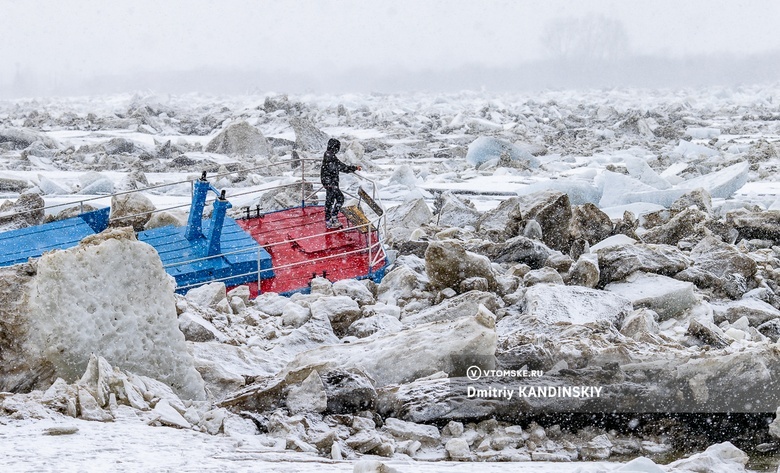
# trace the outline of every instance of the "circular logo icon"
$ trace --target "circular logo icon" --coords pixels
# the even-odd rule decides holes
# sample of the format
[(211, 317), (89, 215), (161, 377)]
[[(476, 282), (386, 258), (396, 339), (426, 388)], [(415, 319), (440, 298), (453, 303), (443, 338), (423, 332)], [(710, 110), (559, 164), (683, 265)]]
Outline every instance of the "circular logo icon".
[(482, 371), (480, 367), (475, 365), (473, 365), (468, 368), (466, 372), (467, 378), (473, 381), (479, 380), (480, 379), (482, 375)]

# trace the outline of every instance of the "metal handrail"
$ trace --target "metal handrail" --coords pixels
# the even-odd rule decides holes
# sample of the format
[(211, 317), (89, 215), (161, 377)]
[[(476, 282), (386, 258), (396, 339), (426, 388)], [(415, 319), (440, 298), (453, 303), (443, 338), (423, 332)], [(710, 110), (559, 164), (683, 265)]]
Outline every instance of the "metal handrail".
[[(371, 184), (372, 198), (377, 201), (384, 213), (363, 224), (306, 236), (289, 240), (283, 240), (262, 245), (266, 248), (319, 237), (329, 234), (357, 230), (367, 226), (367, 247), (356, 250), (311, 259), (306, 261), (277, 266), (272, 269), (281, 269), (349, 255), (368, 252), (368, 274), (372, 274), (372, 268), (386, 258), (386, 253), (380, 239), (381, 234), (386, 234), (386, 218), (385, 209), (378, 194), (378, 187), (375, 181), (360, 173), (355, 172), (356, 177)], [(79, 205), (83, 213), (84, 203), (108, 198), (183, 184), (193, 184), (196, 178), (149, 186), (142, 189), (136, 189), (82, 199), (75, 201), (47, 206), (13, 213), (10, 217), (54, 208)], [(226, 197), (231, 198), (301, 185), (301, 207), (305, 206), (306, 201), (323, 190), (322, 185), (307, 196), (305, 183), (315, 183), (306, 179), (305, 161), (320, 162), (317, 158), (299, 158), (300, 166), (300, 180), (292, 182), (234, 194)], [(214, 279), (213, 281), (226, 280), (257, 273), (259, 284), (261, 271), (259, 262), (260, 256), (259, 250), (254, 248), (239, 250), (168, 264), (163, 268), (175, 267), (227, 256), (258, 251), (258, 270), (249, 273)], [(247, 173), (281, 165), (290, 165), (294, 159), (246, 169), (213, 175), (212, 178), (219, 178), (241, 173)], [(189, 203), (115, 218), (114, 221), (129, 219), (143, 215), (189, 207)], [(201, 283), (182, 286), (176, 286), (178, 290), (203, 285)], [(377, 240), (373, 242), (373, 228), (377, 228)], [(347, 195), (360, 201), (360, 198), (345, 190)], [(213, 197), (205, 202), (213, 202)]]
[[(291, 240), (284, 240), (261, 245), (266, 248), (289, 243), (292, 242), (296, 242), (312, 238), (319, 237), (326, 235), (331, 234), (349, 231), (371, 225), (370, 221), (369, 223), (325, 232), (293, 239)], [(220, 253), (213, 255), (177, 262), (167, 264), (162, 267), (166, 268), (180, 266), (203, 261), (239, 254), (257, 251), (253, 248), (250, 249), (243, 249), (225, 253)]]
[[(301, 241), (326, 235), (331, 235), (335, 233), (345, 232), (366, 227), (370, 228), (372, 224), (370, 221), (369, 223), (347, 227), (335, 230), (330, 230), (325, 232), (301, 237), (290, 240), (284, 240), (268, 243), (262, 246), (265, 248)], [(251, 252), (256, 251), (253, 249), (243, 249), (225, 253), (219, 253), (215, 255), (192, 259), (179, 262), (171, 263), (163, 266), (166, 268), (219, 258), (226, 256)], [(369, 240), (369, 247), (377, 245)]]
[[(264, 248), (320, 237), (330, 234), (349, 231), (366, 227), (368, 228), (367, 247), (355, 250), (315, 258), (300, 262), (277, 266), (272, 269), (283, 269), (353, 254), (368, 253), (368, 274), (372, 274), (372, 268), (387, 257), (379, 236), (376, 241), (372, 243), (372, 227), (381, 221), (382, 232), (386, 235), (386, 219), (384, 214), (364, 224), (348, 227), (334, 231), (329, 231), (287, 240), (273, 242), (263, 245)], [(178, 266), (240, 253), (246, 253), (254, 250), (247, 249), (179, 262), (170, 264), (164, 267)], [(300, 185), (302, 189), (302, 205), (306, 205), (305, 185), (306, 181), (302, 165), (301, 180), (296, 182), (265, 189), (263, 191)], [(384, 212), (384, 206), (378, 196), (378, 186), (374, 181), (362, 175), (357, 176), (372, 183), (372, 198), (379, 200), (379, 204)], [(211, 281), (224, 281), (257, 273), (259, 285), (261, 270), (258, 263), (258, 271), (214, 279)], [(177, 289), (186, 289), (202, 285), (201, 283), (177, 286)], [(257, 190), (238, 194), (234, 194), (228, 197), (257, 193)], [(317, 191), (312, 192), (309, 197), (321, 191), (324, 187), (320, 187)], [(356, 198), (352, 193), (344, 192), (351, 197)]]
[[(372, 230), (374, 221), (369, 220), (369, 223), (353, 227), (349, 227), (345, 230), (367, 226), (368, 231), (369, 253), (369, 275), (373, 266), (386, 257), (386, 254), (383, 246), (380, 246), (381, 252), (377, 252), (374, 259), (371, 252), (372, 246), (370, 244), (372, 237)], [(370, 182), (372, 185), (372, 199), (379, 200), (379, 204), (382, 211), (382, 215), (377, 216), (377, 220), (381, 220), (382, 224), (382, 234), (387, 235), (386, 224), (386, 210), (378, 195), (378, 186), (374, 181), (360, 174), (354, 173), (359, 177)], [(347, 191), (344, 191), (345, 194), (360, 201), (360, 197), (354, 195)], [(315, 194), (324, 189), (325, 188), (321, 186), (317, 191), (313, 192), (310, 196)], [(315, 235), (320, 237), (321, 234)], [(308, 237), (304, 237), (300, 239), (307, 238)]]
[[(135, 193), (148, 191), (165, 187), (170, 187), (182, 184), (191, 184), (197, 180), (197, 178), (158, 184), (139, 189), (134, 189), (103, 195), (99, 195), (64, 203), (43, 206), (28, 210), (19, 211), (11, 213), (4, 213), (3, 216), (10, 218), (16, 215), (23, 215), (29, 213), (61, 207), (72, 207), (78, 205), (83, 209), (84, 203)], [(211, 175), (210, 178), (219, 178), (241, 173), (247, 173), (282, 165), (290, 165), (293, 160), (278, 162), (241, 170)], [(307, 161), (320, 162), (317, 158), (300, 158), (296, 161)], [(57, 196), (65, 197), (72, 194), (57, 194)], [(212, 202), (215, 198), (209, 198), (206, 203)]]
[(162, 266), (165, 268), (169, 268), (186, 265), (199, 262), (220, 258), (227, 256), (238, 255), (236, 254), (252, 253), (258, 250), (255, 248), (247, 248), (224, 253), (220, 253), (213, 255), (181, 261), (167, 264)]
[[(376, 182), (362, 174), (355, 172), (356, 177), (371, 183), (371, 197), (377, 201), (383, 211), (382, 215), (377, 216), (364, 224), (329, 231), (287, 240), (282, 240), (265, 244), (262, 248), (271, 248), (278, 245), (288, 244), (324, 236), (324, 235), (368, 228), (367, 237), (367, 247), (355, 250), (310, 259), (300, 262), (274, 266), (273, 269), (284, 269), (345, 256), (353, 254), (368, 253), (367, 263), (369, 276), (373, 272), (373, 268), (387, 257), (379, 235), (374, 243), (373, 238), (373, 227), (381, 228), (381, 234), (386, 234), (386, 221), (385, 208), (378, 194), (378, 186)], [(316, 195), (325, 188), (321, 185), (312, 192), (307, 195), (305, 184), (314, 182), (306, 179), (304, 161), (320, 161), (313, 159), (300, 159), (301, 163), (300, 180), (284, 184), (263, 188), (262, 192), (291, 187), (301, 185), (301, 206), (305, 206), (307, 200)], [(230, 255), (250, 252), (255, 250), (247, 249), (169, 264), (164, 267), (178, 266)], [(224, 281), (254, 274), (258, 274), (258, 285), (260, 281), (260, 272), (269, 270), (261, 270), (259, 262), (260, 256), (258, 251), (258, 267), (257, 271), (215, 279), (211, 281)], [(232, 194), (227, 197), (231, 198), (259, 193), (260, 189)], [(187, 289), (201, 285), (202, 283), (177, 286), (179, 290)], [(359, 200), (361, 199), (348, 191), (343, 191), (346, 195)]]
[[(258, 284), (260, 280), (259, 273), (266, 271), (270, 271), (278, 269), (284, 269), (319, 261), (342, 257), (346, 255), (365, 253), (368, 249), (366, 248), (361, 248), (361, 249), (330, 255), (315, 258), (305, 261), (276, 266), (270, 269), (258, 269), (258, 271), (253, 271), (236, 275), (232, 275), (220, 278), (216, 278), (210, 281), (213, 282), (223, 281), (250, 275), (258, 274)], [(186, 289), (203, 285), (203, 283), (197, 283), (181, 286), (177, 286), (177, 289)], [(379, 246), (381, 249), (381, 242), (378, 241), (370, 245), (371, 247)], [(374, 266), (379, 262), (377, 261), (370, 265)]]

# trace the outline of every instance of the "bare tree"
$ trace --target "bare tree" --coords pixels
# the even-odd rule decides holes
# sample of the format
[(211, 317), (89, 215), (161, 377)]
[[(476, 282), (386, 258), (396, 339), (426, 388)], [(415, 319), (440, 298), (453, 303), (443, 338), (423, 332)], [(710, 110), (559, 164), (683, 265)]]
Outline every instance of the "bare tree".
[(577, 18), (572, 17), (558, 18), (549, 23), (542, 34), (542, 44), (553, 57), (560, 59), (609, 60), (619, 59), (627, 54), (629, 49), (628, 38), (625, 28), (620, 21), (602, 16), (591, 15)]

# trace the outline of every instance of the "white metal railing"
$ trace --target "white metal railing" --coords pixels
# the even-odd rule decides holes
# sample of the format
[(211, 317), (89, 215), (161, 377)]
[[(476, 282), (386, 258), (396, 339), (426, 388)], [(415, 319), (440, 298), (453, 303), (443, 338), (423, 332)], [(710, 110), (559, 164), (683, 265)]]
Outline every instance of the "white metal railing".
[[(108, 199), (119, 196), (154, 190), (166, 187), (172, 187), (183, 184), (193, 185), (197, 178), (179, 181), (167, 182), (146, 187), (139, 189), (135, 189), (102, 195), (97, 195), (58, 204), (46, 205), (27, 210), (3, 213), (3, 217), (10, 218), (17, 215), (21, 215), (58, 208), (71, 208), (78, 205), (80, 213), (84, 213), (84, 206), (86, 203)], [(233, 175), (269, 169), (278, 166), (288, 166), (295, 161), (288, 160), (280, 162), (268, 164), (261, 166), (222, 173), (209, 176), (212, 180)], [(116, 220), (126, 219), (183, 207), (190, 207), (189, 203), (163, 209), (156, 209), (152, 211), (141, 212), (137, 214), (120, 217)], [(253, 192), (261, 192), (291, 185), (298, 185), (296, 184), (289, 184), (266, 188)], [(312, 161), (317, 162), (320, 160), (309, 158), (303, 158), (298, 161)], [(73, 194), (57, 194), (58, 197), (65, 197)], [(214, 201), (214, 197), (210, 197), (206, 202), (207, 204)], [(234, 194), (230, 196), (249, 194), (247, 193)], [(303, 179), (305, 177), (302, 172)]]
[[(366, 247), (355, 250), (351, 250), (320, 257), (310, 258), (304, 261), (282, 265), (274, 265), (270, 270), (285, 269), (341, 257), (368, 252), (367, 265), (368, 276), (371, 276), (374, 267), (380, 264), (387, 257), (379, 234), (375, 242), (371, 241), (371, 227), (374, 223), (370, 222), (365, 224), (314, 234), (288, 240), (282, 240), (266, 244), (261, 247), (267, 249), (279, 245), (283, 245), (342, 232), (357, 230), (363, 227), (368, 227), (368, 239)], [(253, 249), (243, 249), (209, 256), (171, 263), (163, 266), (167, 268), (186, 265), (214, 259), (221, 259), (222, 257), (253, 252), (257, 251), (258, 257), (258, 270), (256, 271), (212, 279), (210, 282), (219, 282), (251, 275), (257, 274), (257, 282), (260, 283), (262, 272), (269, 270), (260, 268), (261, 251)], [(199, 286), (204, 283), (195, 283), (176, 287), (178, 289), (187, 289)]]
[[(355, 172), (354, 174), (361, 179), (367, 181), (372, 185), (372, 193), (371, 198), (381, 207), (382, 214), (377, 216), (377, 223), (381, 223), (382, 233), (377, 235), (377, 239), (381, 239), (381, 235), (387, 235), (385, 212), (386, 210), (379, 197), (378, 190), (378, 186), (375, 181), (361, 174)], [(355, 227), (350, 227), (346, 229), (361, 228), (367, 225), (367, 230), (369, 246), (368, 250), (369, 270), (370, 274), (371, 268), (386, 258), (386, 254), (384, 252), (384, 248), (380, 245), (381, 251), (375, 254), (376, 258), (372, 258), (372, 244), (371, 246), (373, 228), (374, 228), (373, 222), (369, 221), (369, 224), (360, 225)], [(321, 185), (318, 189), (307, 196), (301, 196), (303, 201), (325, 189)], [(361, 198), (352, 194), (347, 191), (343, 193), (359, 201), (360, 202)], [(377, 230), (380, 226), (376, 226)], [(321, 234), (315, 236), (321, 236)]]
[[(300, 237), (264, 244), (263, 248), (270, 249), (278, 245), (283, 245), (321, 237), (337, 233), (358, 230), (367, 226), (367, 237), (366, 248), (342, 252), (320, 257), (310, 258), (304, 261), (282, 265), (274, 265), (270, 270), (285, 269), (355, 254), (368, 253), (367, 262), (367, 276), (371, 276), (376, 266), (386, 259), (386, 254), (381, 241), (382, 235), (386, 235), (386, 220), (383, 206), (378, 194), (378, 186), (375, 181), (361, 174), (354, 173), (358, 178), (371, 184), (372, 198), (382, 207), (382, 215), (377, 215), (367, 223)], [(231, 194), (227, 198), (263, 193), (278, 189), (300, 186), (301, 190), (301, 206), (325, 189), (321, 186), (307, 195), (305, 185), (313, 182), (306, 180), (305, 171), (305, 161), (320, 162), (314, 159), (300, 159), (301, 179), (297, 181), (256, 190)], [(257, 251), (253, 249), (247, 249), (167, 264), (165, 268), (190, 264), (202, 261), (238, 254)], [(256, 274), (258, 284), (260, 284), (262, 271), (269, 271), (260, 269), (260, 261), (261, 255), (258, 250), (258, 268), (256, 272), (238, 274), (212, 279), (211, 282), (218, 281), (224, 281)], [(176, 287), (180, 290), (196, 287), (204, 283), (194, 283)], [(359, 200), (360, 198), (345, 190), (346, 195)], [(221, 177), (237, 173), (231, 172), (212, 177)], [(375, 227), (376, 229), (376, 242), (373, 242)], [(234, 214), (242, 210), (234, 209)], [(277, 164), (291, 164), (287, 162)]]
[[(307, 260), (302, 262), (293, 263), (282, 265), (276, 265), (269, 269), (255, 271), (211, 279), (209, 282), (219, 282), (256, 274), (258, 278), (258, 285), (260, 282), (260, 274), (265, 271), (274, 271), (280, 269), (286, 269), (301, 265), (338, 258), (355, 254), (365, 253), (367, 249), (361, 249), (342, 252), (336, 254), (313, 258)], [(188, 289), (202, 285), (205, 283), (195, 283), (186, 285), (177, 286), (177, 290)], [(383, 252), (381, 241), (378, 241), (368, 246), (378, 248)], [(258, 251), (258, 261), (260, 256)], [(377, 262), (371, 266), (376, 266)], [(218, 257), (221, 255), (217, 255), (213, 257)], [(381, 252), (378, 249), (377, 253)]]
[[(378, 194), (378, 187), (375, 181), (360, 173), (353, 174), (361, 181), (367, 182), (371, 187), (371, 198), (378, 204), (382, 211), (381, 215), (374, 214), (373, 218), (367, 218), (367, 223), (281, 241), (268, 243), (262, 247), (267, 249), (277, 245), (289, 244), (330, 234), (358, 230), (367, 227), (365, 232), (367, 236), (366, 247), (362, 248), (309, 259), (305, 261), (276, 266), (270, 269), (282, 269), (345, 256), (367, 252), (368, 276), (372, 275), (374, 268), (387, 258), (381, 239), (386, 233), (385, 209)], [(320, 163), (319, 159), (299, 158), (300, 179), (293, 182), (227, 195), (227, 199), (243, 196), (266, 193), (274, 190), (300, 186), (301, 192), (301, 206), (324, 190), (320, 183), (306, 179), (306, 162)], [(186, 184), (194, 185), (196, 178), (149, 186), (144, 188), (97, 196), (12, 213), (10, 217), (57, 208), (72, 208), (78, 205), (80, 213), (84, 213), (84, 207), (87, 203), (135, 193)], [(258, 264), (257, 271), (214, 279), (211, 281), (222, 281), (257, 274), (259, 285), (261, 272), (269, 270), (261, 270), (260, 265), (261, 251), (252, 248), (170, 263), (163, 267), (167, 269), (233, 255), (257, 252)], [(265, 170), (277, 166), (289, 166), (296, 161), (294, 159), (251, 168), (212, 175), (212, 179)], [(113, 218), (111, 222), (131, 219), (161, 212), (189, 207), (191, 202)], [(306, 184), (319, 185), (312, 193), (306, 194)], [(344, 190), (345, 195), (358, 200), (358, 206), (362, 198)], [(177, 286), (177, 289), (187, 289), (204, 283)], [(213, 202), (215, 198), (206, 199), (206, 204)], [(234, 208), (232, 215), (242, 210)]]

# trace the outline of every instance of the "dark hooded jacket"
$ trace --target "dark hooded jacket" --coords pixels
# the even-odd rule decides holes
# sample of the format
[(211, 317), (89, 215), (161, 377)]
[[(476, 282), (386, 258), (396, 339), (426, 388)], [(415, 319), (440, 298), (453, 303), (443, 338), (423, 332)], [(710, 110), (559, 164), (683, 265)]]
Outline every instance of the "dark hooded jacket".
[(327, 146), (327, 149), (324, 155), (321, 170), (321, 183), (327, 187), (337, 187), (339, 184), (339, 172), (350, 173), (357, 171), (357, 166), (349, 165), (342, 162), (336, 157), (336, 153), (340, 150), (340, 142), (336, 139), (330, 139)]

